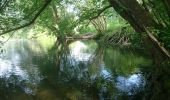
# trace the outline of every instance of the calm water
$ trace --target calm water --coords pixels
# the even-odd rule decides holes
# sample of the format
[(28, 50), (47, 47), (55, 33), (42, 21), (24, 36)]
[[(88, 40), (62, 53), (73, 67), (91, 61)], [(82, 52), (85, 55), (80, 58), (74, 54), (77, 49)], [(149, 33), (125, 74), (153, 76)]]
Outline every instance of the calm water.
[(149, 59), (143, 56), (139, 53), (137, 53), (133, 50), (121, 48), (106, 47), (100, 43), (91, 40), (85, 41), (76, 41), (69, 43), (58, 43), (50, 48), (40, 45), (37, 41), (25, 40), (11, 40), (4, 46), (4, 50), (0, 57), (0, 100), (142, 100), (143, 97), (150, 94), (146, 94), (148, 83), (145, 72), (143, 69), (150, 66), (151, 62)]

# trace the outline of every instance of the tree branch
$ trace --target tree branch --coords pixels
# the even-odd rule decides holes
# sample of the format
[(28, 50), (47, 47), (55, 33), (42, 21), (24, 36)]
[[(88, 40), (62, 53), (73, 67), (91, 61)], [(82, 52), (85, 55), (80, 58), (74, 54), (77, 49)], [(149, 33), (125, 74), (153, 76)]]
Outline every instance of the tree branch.
[(18, 30), (22, 28), (26, 27), (34, 23), (35, 21), (45, 9), (50, 3), (52, 0), (45, 0), (45, 3), (42, 7), (35, 15), (31, 21), (25, 24), (24, 24), (21, 26), (11, 29), (5, 31), (1, 33), (0, 34), (1, 35), (8, 33), (13, 31)]
[(100, 10), (99, 11), (96, 16), (90, 18), (90, 20), (96, 19), (98, 17), (106, 10), (107, 10), (107, 9), (112, 7), (113, 6), (109, 5)]

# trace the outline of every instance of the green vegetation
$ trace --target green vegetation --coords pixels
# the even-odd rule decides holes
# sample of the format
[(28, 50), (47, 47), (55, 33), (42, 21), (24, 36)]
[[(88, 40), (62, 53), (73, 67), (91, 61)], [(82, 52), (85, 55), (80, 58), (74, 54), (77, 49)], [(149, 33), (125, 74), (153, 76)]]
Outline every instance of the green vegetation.
[[(48, 66), (56, 65), (58, 71), (63, 63), (66, 65), (62, 65), (64, 71), (63, 76), (58, 78), (67, 77), (78, 76), (79, 66), (85, 66), (85, 64), (81, 62), (76, 66), (78, 71), (73, 74), (71, 72), (75, 62), (72, 62), (67, 54), (71, 54), (70, 52), (69, 44), (77, 40), (86, 40), (91, 39), (95, 41), (94, 45), (87, 42), (77, 45), (78, 44), (71, 45), (75, 48), (76, 46), (78, 49), (85, 48), (93, 48), (93, 52), (95, 56), (91, 57), (91, 63), (86, 64), (90, 74), (97, 73), (97, 66), (100, 66), (102, 62), (107, 62), (106, 66), (113, 72), (114, 71), (120, 75), (128, 77), (129, 74), (134, 72), (138, 73), (138, 67), (142, 65), (147, 69), (148, 65), (151, 65), (151, 71), (149, 71), (150, 75), (146, 77), (150, 79), (150, 83), (153, 89), (149, 89), (148, 91), (153, 91), (157, 89), (154, 83), (162, 81), (162, 83), (169, 87), (169, 81), (165, 81), (169, 75), (170, 57), (170, 0), (0, 0), (0, 49), (7, 41), (18, 40), (16, 41), (24, 40), (22, 41), (29, 40), (35, 41), (41, 44), (42, 48), (31, 46), (29, 47), (34, 49), (26, 55), (37, 53), (36, 52), (44, 47), (48, 49), (44, 52), (48, 54), (42, 56), (50, 55), (56, 59), (52, 60), (48, 58), (42, 60), (57, 61), (55, 62), (51, 62), (46, 64), (42, 63), (43, 68), (41, 69), (43, 74), (49, 74), (57, 76), (60, 71), (56, 74), (55, 68), (49, 69)], [(164, 97), (163, 90), (161, 92), (148, 94), (144, 99), (155, 100), (156, 95), (160, 97)], [(93, 83), (95, 89), (101, 86), (104, 79), (100, 78)], [(143, 57), (131, 55), (130, 50), (136, 50), (139, 52), (134, 55), (141, 54), (147, 57), (146, 61)], [(129, 54), (123, 53), (122, 48), (128, 51)], [(116, 47), (116, 49), (105, 50), (105, 48), (113, 48)], [(165, 73), (167, 74), (162, 80), (160, 79)], [(91, 52), (91, 49), (87, 49), (86, 53)], [(97, 43), (101, 45), (97, 48)], [(67, 76), (67, 72), (72, 74)], [(88, 46), (84, 46), (84, 44), (88, 44)], [(24, 50), (29, 48), (24, 47)], [(71, 69), (67, 68), (69, 65)], [(3, 49), (0, 52), (2, 54)], [(151, 59), (151, 63), (148, 59)], [(54, 80), (48, 80), (51, 82)], [(78, 95), (79, 91), (76, 92)], [(160, 86), (159, 88), (164, 88)]]
[(45, 0), (44, 2), (37, 0), (22, 1), (20, 0), (13, 1), (7, 0), (2, 0), (0, 3), (0, 17), (1, 21), (0, 28), (0, 36), (7, 33), (14, 32), (15, 36), (12, 38), (21, 38), (36, 39), (40, 37), (48, 37), (48, 36), (56, 38), (57, 40), (76, 39), (83, 39), (94, 38), (102, 41), (108, 45), (112, 45), (133, 46), (131, 47), (146, 49), (150, 53), (152, 58), (158, 58), (157, 55), (161, 55), (159, 57), (159, 61), (163, 61), (168, 58), (169, 60), (170, 56), (168, 50), (170, 47), (169, 37), (170, 29), (169, 31), (170, 23), (170, 13), (169, 15), (170, 8), (170, 4), (168, 0), (159, 0), (155, 1), (147, 0), (128, 0), (124, 1), (124, 0), (119, 1), (115, 0), (87, 0), (83, 1), (79, 0)]

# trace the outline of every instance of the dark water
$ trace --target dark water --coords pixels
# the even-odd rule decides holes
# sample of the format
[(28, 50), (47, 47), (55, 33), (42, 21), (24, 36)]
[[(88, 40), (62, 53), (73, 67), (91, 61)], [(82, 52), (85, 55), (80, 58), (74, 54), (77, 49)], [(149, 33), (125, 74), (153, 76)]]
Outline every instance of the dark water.
[(47, 49), (47, 48), (40, 45), (37, 41), (23, 40), (11, 41), (5, 44), (4, 51), (1, 55), (0, 60), (0, 100), (142, 100), (144, 96), (152, 94), (146, 94), (148, 83), (146, 75), (143, 69), (148, 67), (151, 63), (150, 59), (142, 56), (144, 54), (137, 53), (133, 50), (129, 49), (121, 48), (106, 47), (100, 43), (91, 40), (85, 41), (77, 41), (70, 43), (57, 43), (52, 47)]

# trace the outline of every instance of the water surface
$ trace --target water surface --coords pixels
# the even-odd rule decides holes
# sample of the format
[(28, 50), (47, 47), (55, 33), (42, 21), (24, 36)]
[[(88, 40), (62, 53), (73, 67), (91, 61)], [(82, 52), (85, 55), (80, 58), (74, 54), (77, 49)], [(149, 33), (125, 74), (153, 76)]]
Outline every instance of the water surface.
[(0, 100), (65, 100), (140, 100), (144, 95), (145, 88), (147, 84), (146, 78), (143, 72), (142, 68), (150, 65), (151, 64), (150, 60), (134, 50), (126, 48), (105, 47), (105, 46), (92, 40), (76, 41), (69, 43), (55, 43), (51, 48), (41, 45), (38, 41), (32, 40), (12, 40), (5, 44), (3, 52), (0, 57)]

